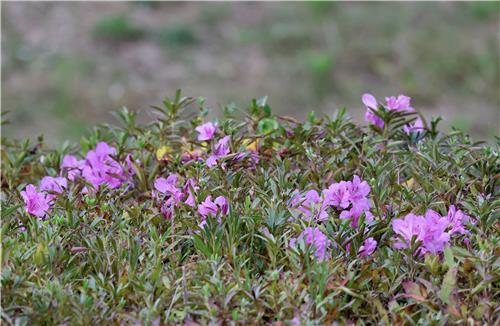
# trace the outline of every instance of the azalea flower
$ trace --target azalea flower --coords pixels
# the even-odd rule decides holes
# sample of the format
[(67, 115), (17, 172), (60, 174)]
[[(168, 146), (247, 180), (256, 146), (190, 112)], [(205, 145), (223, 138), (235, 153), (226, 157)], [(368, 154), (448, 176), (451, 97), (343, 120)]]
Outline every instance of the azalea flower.
[(44, 218), (48, 212), (51, 207), (49, 199), (46, 194), (42, 192), (38, 192), (35, 186), (31, 184), (26, 186), (25, 190), (20, 193), (24, 201), (25, 205), (25, 210), (30, 214), (36, 216), (40, 218)]
[(327, 258), (327, 252), (331, 246), (331, 242), (325, 234), (321, 232), (319, 228), (312, 227), (308, 227), (296, 238), (292, 238), (290, 241), (290, 247), (295, 247), (298, 241), (304, 241), (305, 244), (311, 246), (314, 250), (314, 256), (319, 259), (323, 260)]
[(199, 190), (199, 185), (198, 187), (194, 179), (190, 178), (186, 182), (183, 188), (183, 193), (186, 197), (187, 194), (187, 197), (184, 203), (192, 207), (196, 206), (195, 205), (195, 199), (193, 191), (195, 192)]
[(418, 118), (411, 124), (406, 124), (403, 128), (404, 132), (407, 134), (416, 133), (420, 133), (424, 131), (425, 131), (425, 126), (424, 128), (423, 121), (419, 118)]
[(423, 247), (421, 250), (421, 254), (425, 254), (426, 252), (430, 252), (433, 254), (444, 251), (444, 247), (448, 243), (450, 239), (450, 235), (446, 231), (449, 225), (447, 219), (441, 217), (439, 214), (432, 210), (428, 210), (425, 215), (424, 222), (421, 227), (420, 233), (418, 239), (422, 241)]
[(393, 230), (396, 234), (400, 236), (394, 244), (394, 247), (397, 249), (409, 248), (411, 241), (414, 236), (419, 236), (421, 232), (422, 227), (425, 221), (423, 217), (410, 213), (402, 219), (396, 219), (392, 221), (392, 226)]
[(393, 96), (389, 97), (386, 97), (386, 108), (389, 110), (404, 111), (409, 112), (413, 112), (414, 110), (411, 106), (411, 98), (407, 96), (403, 95), (399, 95), (398, 97)]
[[(50, 192), (60, 194), (67, 188), (67, 179), (63, 177), (56, 177), (46, 176), (42, 178), (40, 185), (40, 190), (44, 191), (45, 192)], [(48, 193), (46, 196), (49, 201), (51, 201), (55, 198), (55, 194)]]
[(371, 255), (376, 249), (377, 245), (377, 241), (370, 237), (365, 240), (363, 244), (359, 249), (359, 253), (361, 257), (367, 257)]
[(474, 224), (472, 218), (460, 210), (457, 210), (455, 206), (451, 205), (449, 208), (446, 218), (451, 228), (449, 231), (449, 234), (452, 235), (456, 233), (462, 234), (462, 235), (471, 233), (465, 229), (465, 224), (468, 223)]
[[(362, 103), (366, 106), (367, 110), (365, 114), (365, 121), (378, 127), (382, 129), (384, 126), (384, 121), (378, 116), (373, 112), (378, 110), (378, 106), (376, 98), (372, 95), (367, 93), (362, 95)], [(415, 110), (411, 106), (411, 98), (407, 96), (403, 95), (396, 96), (386, 97), (386, 103), (385, 108), (390, 111), (392, 110), (400, 112), (414, 112)]]
[(211, 140), (214, 136), (217, 129), (215, 125), (213, 123), (209, 122), (195, 128), (195, 129), (198, 133), (198, 141), (204, 141)]
[(366, 181), (362, 181), (356, 174), (351, 181), (340, 181), (342, 182), (332, 184), (329, 188), (323, 191), (325, 198), (325, 204), (335, 207), (342, 210), (339, 216), (342, 219), (350, 219), (352, 227), (357, 227), (359, 219), (364, 212), (365, 216), (365, 220), (370, 223), (373, 219), (373, 215), (369, 211), (371, 207), (369, 199), (367, 197), (370, 191), (370, 187)]
[(392, 224), (393, 230), (399, 237), (394, 244), (395, 249), (409, 248), (412, 238), (415, 237), (421, 244), (417, 251), (421, 254), (428, 252), (435, 254), (444, 251), (445, 246), (449, 244), (450, 236), (456, 233), (464, 234), (468, 232), (464, 228), (463, 222), (470, 221), (470, 217), (457, 210), (453, 205), (449, 210), (448, 215), (444, 217), (432, 210), (428, 210), (424, 216), (418, 216), (414, 214), (407, 214), (404, 219), (399, 219), (393, 220)]
[(85, 165), (85, 160), (79, 160), (75, 157), (71, 155), (66, 155), (63, 159), (61, 166), (62, 171), (67, 170), (67, 174), (68, 178), (70, 181), (74, 181), (76, 177), (81, 176), (81, 174), (82, 170)]
[(207, 218), (209, 215), (215, 217), (220, 210), (221, 215), (226, 215), (228, 211), (228, 203), (226, 198), (222, 196), (217, 197), (214, 203), (210, 194), (198, 207), (198, 211), (200, 215), (201, 215), (203, 219)]
[(49, 191), (54, 192), (59, 194), (63, 192), (67, 187), (67, 182), (66, 178), (62, 177), (56, 177), (46, 176), (42, 178), (40, 185), (40, 189), (43, 191)]
[(212, 167), (217, 164), (218, 159), (227, 155), (230, 153), (229, 143), (230, 141), (230, 136), (225, 136), (225, 137), (221, 139), (216, 143), (214, 147), (211, 155), (207, 158), (206, 163), (207, 167)]
[(332, 184), (328, 188), (323, 191), (325, 197), (325, 201), (330, 205), (340, 208), (344, 209), (348, 207), (350, 203), (350, 195), (348, 191), (348, 187), (349, 183), (344, 181), (340, 181), (342, 182)]
[(373, 112), (378, 110), (378, 105), (376, 100), (374, 96), (370, 94), (366, 93), (367, 94), (363, 94), (362, 99), (363, 104), (366, 106), (367, 110), (365, 114), (365, 121), (374, 125), (382, 129), (384, 126), (384, 121), (378, 116)]
[[(325, 205), (323, 205), (323, 201), (316, 190), (311, 190), (306, 192), (305, 196), (300, 196), (297, 190), (291, 201), (290, 205), (298, 210), (301, 214), (301, 215), (306, 217), (306, 220), (310, 220), (312, 218), (318, 219), (320, 221), (327, 220), (328, 216)], [(297, 207), (295, 206), (300, 205)]]
[(99, 142), (94, 150), (90, 150), (87, 154), (85, 162), (87, 163), (83, 168), (82, 173), (83, 177), (97, 189), (102, 184), (104, 184), (112, 189), (120, 187), (126, 178), (123, 168), (118, 162), (111, 158), (111, 155), (116, 155), (116, 149), (103, 142)]

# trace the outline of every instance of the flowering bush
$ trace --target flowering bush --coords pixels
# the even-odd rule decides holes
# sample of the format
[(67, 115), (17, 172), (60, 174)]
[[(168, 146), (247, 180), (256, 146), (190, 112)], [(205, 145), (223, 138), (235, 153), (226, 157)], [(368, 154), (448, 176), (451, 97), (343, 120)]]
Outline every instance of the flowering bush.
[(120, 126), (98, 126), (77, 146), (63, 145), (56, 150), (46, 149), (41, 137), (38, 142), (2, 140), (2, 320), (7, 324), (161, 324), (165, 323), (314, 324), (344, 323), (409, 324), (420, 322), (442, 324), (477, 322), (491, 324), (499, 322), (499, 272), (498, 173), (499, 169), (498, 150), (474, 142), (457, 130), (445, 135), (437, 130), (438, 119), (427, 121), (411, 106), (409, 96), (389, 97), (381, 104), (370, 94), (363, 95), (360, 104), (366, 107), (367, 126), (356, 126), (342, 110), (321, 119), (310, 113), (305, 124), (288, 117), (274, 116), (265, 98), (252, 101), (247, 113), (232, 106), (224, 107), (224, 119), (209, 121), (203, 100), (182, 97), (179, 91), (173, 100), (166, 98), (163, 107), (153, 107), (157, 119), (146, 125), (136, 124), (136, 114), (125, 109), (117, 114)]

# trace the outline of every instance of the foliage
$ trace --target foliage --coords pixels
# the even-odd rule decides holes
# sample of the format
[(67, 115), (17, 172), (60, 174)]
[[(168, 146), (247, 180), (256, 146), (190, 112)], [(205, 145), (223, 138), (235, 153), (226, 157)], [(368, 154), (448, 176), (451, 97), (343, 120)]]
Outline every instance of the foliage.
[[(42, 139), (35, 143), (2, 139), (2, 271), (1, 275), (2, 319), (6, 325), (59, 324), (159, 324), (163, 323), (310, 324), (348, 323), (371, 324), (436, 324), (469, 323), (494, 324), (499, 322), (499, 267), (498, 178), (499, 164), (497, 148), (473, 142), (460, 131), (444, 134), (437, 130), (437, 118), (426, 124), (426, 132), (406, 134), (401, 127), (415, 118), (415, 113), (381, 112), (385, 127), (363, 127), (353, 124), (343, 108), (331, 116), (320, 118), (311, 113), (305, 123), (274, 115), (266, 98), (252, 101), (247, 113), (233, 106), (225, 109), (225, 118), (217, 123), (218, 134), (230, 136), (231, 154), (222, 157), (216, 166), (208, 168), (203, 160), (184, 160), (185, 153), (199, 150), (204, 158), (214, 141), (197, 141), (195, 128), (203, 123), (207, 112), (203, 99), (184, 98), (179, 91), (173, 99), (165, 98), (163, 105), (152, 107), (158, 118), (146, 125), (139, 125), (133, 112), (124, 109), (116, 114), (120, 126), (101, 125), (95, 128), (76, 146), (65, 144), (57, 150), (47, 149)], [(58, 196), (48, 218), (43, 220), (26, 213), (20, 192), (29, 184), (39, 185), (41, 177), (59, 175), (62, 158), (68, 154), (84, 157), (101, 140), (117, 148), (113, 159), (122, 162), (130, 153), (134, 174), (131, 181), (114, 190), (103, 186), (94, 191), (81, 191), (90, 185), (81, 178), (71, 182), (63, 196)], [(324, 189), (334, 182), (351, 179), (355, 174), (368, 182), (371, 189), (369, 194), (374, 220), (369, 222), (362, 217), (356, 229), (331, 210), (325, 222), (291, 219), (290, 199), (294, 190)], [(477, 222), (467, 227), (471, 234), (454, 238), (441, 254), (414, 255), (413, 248), (395, 250), (391, 222), (411, 212), (422, 214), (430, 208), (444, 215), (451, 204), (459, 207)], [(183, 179), (193, 178), (199, 184), (195, 200), (198, 205), (209, 195), (226, 197), (230, 203), (227, 215), (207, 220), (205, 227), (199, 228), (200, 216), (196, 209), (186, 205), (176, 207), (171, 219), (165, 218), (152, 194), (155, 180), (174, 173)], [(333, 246), (326, 259), (315, 259), (307, 246), (288, 246), (308, 226), (320, 228)], [(374, 238), (379, 245), (372, 255), (363, 257), (357, 252), (367, 238)], [(234, 160), (234, 154), (249, 148), (258, 153), (258, 163), (249, 159)]]

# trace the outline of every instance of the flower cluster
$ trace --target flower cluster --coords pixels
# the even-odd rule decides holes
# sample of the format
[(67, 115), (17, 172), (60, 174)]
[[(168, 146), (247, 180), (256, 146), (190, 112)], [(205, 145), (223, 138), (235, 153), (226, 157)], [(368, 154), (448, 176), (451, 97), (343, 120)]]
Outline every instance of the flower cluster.
[(451, 205), (449, 209), (447, 216), (442, 216), (432, 210), (428, 210), (424, 216), (415, 215), (411, 213), (407, 215), (402, 219), (397, 219), (392, 222), (393, 231), (399, 236), (394, 244), (395, 249), (409, 248), (414, 237), (419, 242), (419, 246), (417, 252), (421, 254), (428, 252), (435, 254), (443, 251), (445, 246), (449, 244), (450, 238), (454, 233), (467, 234), (468, 232), (465, 228), (465, 224), (473, 222), (471, 218), (460, 210), (456, 210), (455, 206)]
[(319, 259), (323, 260), (327, 258), (328, 252), (331, 246), (331, 242), (328, 238), (319, 228), (315, 227), (306, 227), (302, 233), (296, 238), (292, 238), (289, 244), (292, 248), (296, 246), (298, 242), (303, 241), (307, 245), (314, 249), (314, 256)]
[[(290, 204), (292, 215), (295, 219), (299, 217), (307, 221), (315, 220), (319, 222), (324, 221), (328, 219), (328, 208), (331, 207), (337, 210), (341, 219), (347, 219), (351, 220), (351, 226), (356, 228), (363, 213), (366, 221), (370, 222), (373, 220), (373, 216), (369, 210), (371, 206), (368, 197), (370, 191), (370, 187), (366, 181), (362, 181), (356, 174), (351, 181), (342, 181), (332, 184), (327, 188), (323, 190), (321, 195), (315, 190), (309, 190), (302, 197), (297, 190), (294, 192)], [(372, 237), (365, 242), (361, 255), (364, 257), (371, 255), (376, 248), (377, 243)], [(320, 236), (323, 235), (318, 229), (310, 230), (305, 233), (303, 231), (303, 236), (307, 234), (317, 234), (319, 238), (325, 240)], [(320, 252), (318, 255), (323, 256), (323, 252)], [(315, 245), (316, 251), (319, 246)], [(311, 243), (306, 240), (306, 244)]]
[(206, 225), (206, 221), (208, 217), (215, 217), (219, 215), (219, 223), (221, 223), (220, 215), (227, 215), (229, 208), (228, 200), (224, 196), (220, 196), (216, 197), (214, 201), (212, 201), (212, 196), (209, 194), (203, 202), (198, 205), (198, 213), (201, 215), (202, 219), (201, 223), (199, 225), (200, 228), (202, 228)]
[(229, 145), (230, 141), (230, 136), (225, 136), (216, 143), (213, 148), (212, 151), (211, 155), (207, 158), (206, 163), (207, 167), (213, 167), (213, 166), (217, 165), (219, 159), (229, 154), (230, 153), (230, 149)]
[(103, 142), (99, 142), (94, 150), (90, 150), (87, 154), (85, 159), (79, 160), (73, 156), (69, 155), (65, 156), (62, 163), (61, 168), (67, 171), (69, 180), (73, 181), (78, 177), (82, 177), (96, 189), (103, 185), (112, 189), (118, 188), (124, 183), (129, 180), (133, 173), (132, 164), (130, 156), (126, 158), (127, 167), (125, 168), (111, 156), (116, 155), (116, 149)]
[[(379, 108), (379, 104), (374, 96), (367, 93), (362, 95), (362, 101), (365, 106), (367, 110), (365, 114), (365, 121), (374, 125), (380, 128), (384, 128), (384, 121), (375, 113)], [(386, 97), (386, 104), (382, 106), (389, 111), (408, 112), (412, 112), (416, 111), (411, 107), (411, 98), (402, 94), (397, 97), (393, 96), (389, 97)]]
[(61, 194), (67, 187), (67, 180), (63, 177), (56, 177), (46, 176), (42, 178), (40, 185), (40, 191), (37, 190), (36, 186), (30, 184), (26, 186), (25, 190), (20, 192), (25, 204), (25, 210), (30, 214), (44, 219), (51, 209), (57, 194)]
[(153, 193), (153, 197), (157, 199), (160, 203), (160, 210), (165, 217), (169, 219), (172, 218), (175, 207), (182, 203), (191, 207), (195, 207), (195, 199), (194, 194), (199, 188), (194, 179), (188, 179), (185, 183), (182, 188), (179, 188), (178, 181), (178, 174), (170, 174), (167, 178), (161, 177), (157, 178), (154, 183), (155, 192)]
[[(25, 190), (20, 192), (25, 204), (25, 210), (30, 214), (42, 218), (46, 217), (56, 198), (56, 195), (61, 194), (64, 190), (68, 188), (68, 180), (74, 181), (80, 177), (84, 178), (86, 182), (90, 184), (96, 189), (103, 184), (112, 189), (120, 187), (125, 181), (129, 180), (132, 175), (131, 160), (129, 155), (126, 159), (128, 167), (124, 168), (115, 160), (110, 155), (116, 155), (116, 149), (103, 142), (99, 142), (94, 150), (89, 151), (85, 159), (79, 160), (75, 157), (71, 155), (66, 155), (63, 159), (61, 166), (61, 173), (67, 172), (67, 178), (62, 175), (57, 177), (46, 176), (41, 179), (39, 192), (33, 184), (28, 185)], [(85, 192), (89, 191), (86, 186)]]
[(340, 212), (339, 217), (342, 219), (350, 219), (352, 227), (357, 227), (359, 219), (364, 212), (365, 218), (369, 222), (373, 220), (373, 216), (369, 210), (371, 206), (368, 197), (370, 191), (370, 187), (366, 181), (362, 181), (356, 174), (351, 181), (342, 181), (332, 184), (327, 188), (322, 191), (322, 197), (316, 190), (309, 190), (304, 196), (300, 196), (298, 191), (296, 190), (290, 202), (292, 213), (294, 217), (301, 216), (306, 220), (315, 219), (319, 221), (327, 220), (328, 216), (327, 210), (329, 206), (335, 208)]

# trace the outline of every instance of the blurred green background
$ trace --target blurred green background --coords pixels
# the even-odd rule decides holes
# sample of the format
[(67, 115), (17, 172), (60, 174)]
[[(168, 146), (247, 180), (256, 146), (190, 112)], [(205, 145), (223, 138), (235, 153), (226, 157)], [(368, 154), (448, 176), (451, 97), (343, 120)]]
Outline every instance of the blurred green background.
[(178, 87), (188, 95), (205, 97), (213, 110), (230, 101), (244, 108), (251, 98), (269, 95), (271, 105), (276, 113), (304, 118), (309, 110), (327, 114), (344, 105), (355, 120), (362, 121), (364, 111), (360, 99), (361, 93), (370, 92), (379, 98), (404, 93), (413, 98), (413, 106), (427, 116), (442, 115), (447, 127), (455, 126), (469, 132), (478, 139), (490, 139), (499, 134), (500, 117), (499, 50), (500, 2), (372, 3), (340, 3), (318, 2), (296, 3), (161, 3), (154, 2), (129, 3), (26, 3), (2, 2), (2, 111), (11, 111), (7, 116), (11, 123), (2, 128), (2, 135), (17, 138), (44, 135), (49, 144), (78, 139), (90, 125), (114, 120), (109, 112), (123, 106), (140, 111), (143, 120), (149, 120), (148, 105), (159, 103), (164, 95), (172, 95)]

